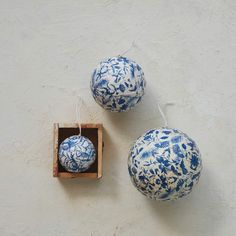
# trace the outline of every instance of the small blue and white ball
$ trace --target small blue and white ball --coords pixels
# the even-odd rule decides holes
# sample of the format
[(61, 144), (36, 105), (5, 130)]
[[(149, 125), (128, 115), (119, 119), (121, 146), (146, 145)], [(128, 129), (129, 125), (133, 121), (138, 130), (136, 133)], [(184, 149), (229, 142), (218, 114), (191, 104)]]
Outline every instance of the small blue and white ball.
[(59, 160), (61, 164), (68, 172), (72, 172), (76, 173), (79, 172), (83, 172), (89, 169), (89, 168), (94, 162), (96, 157), (96, 153), (95, 148), (92, 142), (87, 138), (83, 136), (79, 135), (75, 135), (67, 138), (60, 144), (59, 151)]
[(105, 109), (109, 111), (116, 112), (122, 112), (127, 111), (134, 107), (141, 99), (144, 94), (144, 91), (146, 84), (143, 71), (140, 65), (133, 61), (125, 57), (113, 57), (108, 59), (101, 62), (94, 71), (91, 81), (90, 85), (93, 97), (97, 103)]
[(202, 162), (199, 150), (195, 142), (185, 134), (177, 129), (165, 128), (155, 129), (147, 131), (143, 136), (139, 137), (131, 149), (128, 159), (128, 168), (132, 183), (140, 192), (151, 199), (160, 200), (174, 200), (189, 194), (193, 188), (198, 182), (202, 168)]

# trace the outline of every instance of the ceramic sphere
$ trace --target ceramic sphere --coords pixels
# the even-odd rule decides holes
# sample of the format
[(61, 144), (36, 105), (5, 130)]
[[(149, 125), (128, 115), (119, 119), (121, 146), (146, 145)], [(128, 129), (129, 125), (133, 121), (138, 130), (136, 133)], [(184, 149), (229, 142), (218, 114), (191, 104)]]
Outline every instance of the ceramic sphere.
[(184, 133), (176, 129), (166, 128), (162, 128), (158, 129), (153, 129), (148, 131), (143, 135), (137, 139), (130, 151), (128, 159), (128, 168), (132, 183), (140, 192), (151, 199), (160, 200), (174, 200), (182, 197), (190, 193), (192, 189), (198, 182), (202, 168), (202, 162), (199, 150), (195, 142)]
[(92, 142), (87, 138), (83, 136), (79, 135), (75, 135), (67, 138), (60, 144), (59, 151), (59, 160), (61, 164), (67, 171), (72, 172), (83, 172), (89, 169), (89, 168), (94, 162), (96, 157), (96, 153), (95, 148)]
[(141, 99), (144, 94), (144, 91), (146, 84), (143, 71), (140, 65), (133, 61), (125, 57), (113, 57), (108, 59), (101, 62), (94, 71), (91, 81), (90, 85), (93, 97), (97, 103), (105, 109), (109, 111), (116, 112), (122, 112), (127, 111), (134, 107)]

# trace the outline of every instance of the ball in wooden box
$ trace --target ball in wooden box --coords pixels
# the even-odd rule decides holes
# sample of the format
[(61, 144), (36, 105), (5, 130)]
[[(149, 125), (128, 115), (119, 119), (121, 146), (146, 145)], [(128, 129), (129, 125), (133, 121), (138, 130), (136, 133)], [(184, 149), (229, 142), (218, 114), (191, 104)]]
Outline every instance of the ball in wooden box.
[(59, 152), (60, 146), (64, 140), (74, 135), (78, 135), (80, 131), (79, 124), (75, 123), (54, 123), (54, 147), (53, 170), (53, 177), (70, 178), (82, 178), (80, 177), (98, 179), (102, 177), (102, 164), (103, 142), (103, 128), (102, 124), (81, 124), (81, 135), (89, 139), (92, 143), (95, 149), (96, 157), (94, 162), (90, 165), (88, 169), (83, 172), (70, 172), (65, 169), (62, 165), (59, 160)]

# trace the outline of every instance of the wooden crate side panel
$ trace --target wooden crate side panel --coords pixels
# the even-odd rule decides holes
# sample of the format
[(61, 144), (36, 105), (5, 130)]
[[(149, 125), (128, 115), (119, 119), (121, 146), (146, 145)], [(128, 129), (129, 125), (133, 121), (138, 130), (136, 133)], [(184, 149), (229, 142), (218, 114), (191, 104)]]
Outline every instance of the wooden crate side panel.
[(75, 173), (63, 172), (59, 172), (58, 175), (58, 177), (65, 178), (79, 178), (77, 177), (84, 178), (97, 178), (97, 173)]
[[(79, 123), (59, 123), (59, 128), (79, 128)], [(102, 124), (98, 124), (86, 123), (82, 123), (81, 126), (83, 128), (98, 128), (102, 126)]]
[(54, 124), (54, 143), (53, 156), (54, 154), (53, 159), (53, 177), (57, 177), (58, 175), (58, 140), (59, 130), (59, 126), (56, 122), (56, 124)]
[(102, 176), (102, 169), (103, 153), (103, 128), (101, 124), (100, 127), (98, 129), (98, 176), (96, 177), (101, 178)]

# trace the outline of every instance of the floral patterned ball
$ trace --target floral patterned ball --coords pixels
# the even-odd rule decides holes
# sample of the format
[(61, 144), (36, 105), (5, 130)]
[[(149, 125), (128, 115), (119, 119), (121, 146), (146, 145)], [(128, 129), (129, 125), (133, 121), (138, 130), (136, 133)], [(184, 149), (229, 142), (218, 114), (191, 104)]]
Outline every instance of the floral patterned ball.
[(91, 88), (92, 94), (96, 102), (105, 109), (109, 111), (116, 112), (122, 112), (130, 110), (133, 107), (139, 102), (144, 94), (145, 85), (146, 85), (144, 74), (141, 67), (135, 62), (125, 57), (114, 57), (108, 59), (101, 62), (94, 71), (91, 82)]
[(151, 199), (160, 200), (174, 200), (182, 197), (190, 193), (192, 189), (198, 182), (202, 168), (202, 162), (199, 150), (194, 141), (182, 132), (176, 129), (166, 128), (162, 128), (160, 129), (153, 129), (148, 131), (137, 140), (131, 149), (128, 159), (128, 169), (133, 184), (140, 192)]
[(79, 135), (75, 135), (68, 138), (67, 138), (60, 144), (59, 151), (59, 160), (61, 164), (67, 171), (72, 172), (83, 172), (87, 170), (93, 164), (95, 160), (96, 154), (95, 148), (92, 142), (87, 138), (83, 136)]

